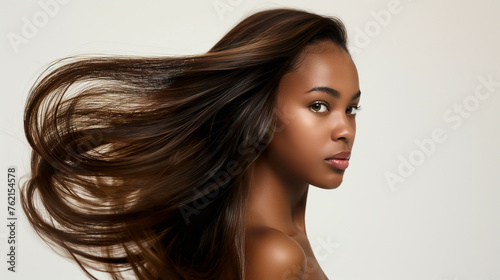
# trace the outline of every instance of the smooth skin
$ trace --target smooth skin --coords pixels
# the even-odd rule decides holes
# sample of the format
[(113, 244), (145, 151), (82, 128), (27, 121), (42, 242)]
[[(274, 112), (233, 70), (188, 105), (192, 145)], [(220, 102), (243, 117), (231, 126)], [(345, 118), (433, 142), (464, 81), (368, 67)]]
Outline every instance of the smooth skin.
[[(302, 60), (297, 69), (283, 76), (277, 91), (277, 113), (279, 125), (269, 146), (253, 165), (249, 188), (246, 222), (246, 280), (297, 280), (301, 279), (314, 280), (328, 279), (317, 262), (306, 233), (305, 224), (305, 211), (309, 184), (324, 189), (335, 189), (341, 184), (345, 170), (337, 169), (324, 160), (340, 152), (352, 150), (356, 129), (355, 114), (360, 98), (359, 81), (356, 67), (348, 53), (330, 41), (325, 41), (308, 46), (301, 55)], [(336, 90), (337, 96), (332, 95), (323, 90), (310, 90), (319, 87), (327, 87)]]

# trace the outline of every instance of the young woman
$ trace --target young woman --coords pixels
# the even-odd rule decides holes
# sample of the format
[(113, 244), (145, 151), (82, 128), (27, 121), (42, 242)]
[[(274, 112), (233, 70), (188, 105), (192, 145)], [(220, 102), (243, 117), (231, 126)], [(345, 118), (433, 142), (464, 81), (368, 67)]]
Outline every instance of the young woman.
[(25, 112), (25, 132), (32, 149), (32, 173), (23, 190), (23, 207), (33, 227), (47, 242), (69, 254), (91, 278), (88, 268), (108, 272), (116, 280), (131, 273), (138, 279), (327, 279), (316, 260), (306, 235), (304, 218), (308, 185), (331, 189), (339, 186), (348, 163), (355, 135), (355, 115), (359, 107), (360, 93), (357, 72), (346, 46), (346, 32), (340, 20), (293, 9), (275, 9), (255, 13), (230, 30), (208, 53), (193, 56), (144, 58), (140, 57), (89, 57), (64, 59), (52, 65), (31, 90)]

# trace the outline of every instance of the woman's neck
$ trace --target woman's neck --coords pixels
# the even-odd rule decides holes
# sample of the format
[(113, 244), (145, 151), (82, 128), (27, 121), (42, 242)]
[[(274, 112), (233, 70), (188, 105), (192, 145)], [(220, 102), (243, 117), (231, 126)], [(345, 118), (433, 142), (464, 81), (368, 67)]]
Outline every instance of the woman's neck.
[(287, 174), (274, 165), (271, 164), (264, 153), (257, 159), (252, 168), (249, 185), (247, 209), (247, 226), (264, 226), (277, 229), (291, 236), (296, 234), (305, 233), (305, 212), (308, 189), (307, 182), (294, 179), (293, 174)]

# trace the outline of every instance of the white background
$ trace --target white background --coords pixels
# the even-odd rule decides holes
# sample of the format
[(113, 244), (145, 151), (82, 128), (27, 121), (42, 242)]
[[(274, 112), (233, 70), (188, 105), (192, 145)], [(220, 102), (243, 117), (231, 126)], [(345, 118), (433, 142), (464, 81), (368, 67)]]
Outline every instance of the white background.
[[(355, 0), (261, 1), (239, 0), (143, 1), (14, 1), (0, 0), (0, 98), (1, 114), (0, 127), (1, 147), (0, 182), (6, 182), (8, 166), (17, 166), (18, 176), (28, 174), (29, 151), (22, 128), (22, 115), (27, 93), (35, 78), (53, 60), (75, 54), (121, 54), (154, 55), (198, 54), (205, 52), (238, 22), (253, 12), (267, 8), (292, 7), (340, 17), (347, 26), (351, 51), (359, 72), (362, 95), (356, 142), (344, 182), (338, 189), (329, 191), (310, 188), (306, 220), (309, 238), (323, 269), (330, 279), (343, 280), (375, 279), (462, 280), (500, 279), (500, 179), (498, 165), (500, 152), (498, 127), (500, 123), (500, 23), (499, 18), (500, 2), (492, 0), (463, 1), (449, 0)], [(7, 272), (7, 183), (1, 183), (0, 191), (0, 279), (87, 279), (77, 266), (54, 253), (34, 234), (19, 209), (17, 267), (17, 273)], [(481, 80), (494, 82), (488, 88)], [(392, 185), (387, 179), (387, 175), (394, 179)], [(36, 27), (27, 31), (29, 23)]]

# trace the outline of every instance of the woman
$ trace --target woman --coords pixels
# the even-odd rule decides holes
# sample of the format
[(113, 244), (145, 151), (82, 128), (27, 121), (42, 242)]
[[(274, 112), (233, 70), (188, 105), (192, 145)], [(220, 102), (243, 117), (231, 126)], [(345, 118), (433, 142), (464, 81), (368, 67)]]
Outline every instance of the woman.
[(194, 56), (146, 58), (134, 57), (96, 57), (72, 58), (58, 62), (32, 87), (25, 111), (25, 133), (32, 148), (32, 176), (23, 189), (23, 207), (33, 227), (47, 242), (71, 255), (91, 278), (88, 268), (109, 272), (114, 279), (120, 279), (130, 272), (138, 279), (327, 279), (315, 259), (305, 232), (304, 217), (308, 184), (323, 188), (336, 188), (340, 184), (350, 156), (355, 134), (355, 119), (360, 96), (357, 72), (347, 50), (345, 29), (340, 20), (291, 9), (275, 9), (255, 13), (230, 30), (208, 53)]

